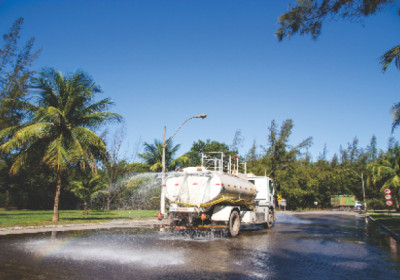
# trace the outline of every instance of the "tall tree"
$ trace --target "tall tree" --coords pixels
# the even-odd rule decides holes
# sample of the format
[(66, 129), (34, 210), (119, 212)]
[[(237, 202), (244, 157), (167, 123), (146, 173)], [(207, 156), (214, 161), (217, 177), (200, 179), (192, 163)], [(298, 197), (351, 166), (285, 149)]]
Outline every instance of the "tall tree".
[(268, 143), (268, 147), (264, 148), (266, 152), (264, 160), (269, 168), (269, 173), (271, 178), (275, 179), (275, 174), (277, 170), (287, 167), (287, 165), (295, 160), (297, 156), (301, 155), (301, 150), (304, 148), (309, 148), (312, 144), (312, 138), (310, 137), (304, 140), (296, 146), (289, 146), (289, 138), (292, 132), (293, 125), (293, 121), (290, 119), (288, 119), (283, 122), (279, 131), (276, 121), (272, 120), (269, 130)]
[(4, 129), (0, 133), (0, 138), (10, 136), (9, 140), (0, 147), (0, 151), (6, 153), (18, 152), (9, 173), (15, 173), (22, 168), (30, 161), (39, 160), (36, 153), (39, 153), (42, 161), (56, 171), (57, 177), (56, 192), (54, 200), (54, 210), (53, 221), (59, 221), (59, 213), (58, 209), (62, 180), (62, 173), (72, 165), (79, 167), (83, 170), (88, 166), (95, 170), (95, 159), (105, 159), (106, 149), (104, 142), (93, 130), (112, 120), (120, 120), (121, 116), (115, 113), (103, 112), (112, 102), (107, 98), (95, 102), (95, 96), (102, 91), (89, 75), (79, 71), (66, 77), (53, 69), (46, 69), (35, 82), (35, 93), (38, 97), (37, 104), (9, 99), (5, 101), (25, 110), (31, 117), (23, 124)]
[(117, 180), (121, 179), (121, 177), (128, 173), (132, 171), (128, 166), (126, 158), (121, 158), (120, 152), (121, 148), (125, 135), (125, 130), (122, 126), (121, 128), (115, 131), (111, 141), (107, 141), (108, 151), (104, 167), (104, 171), (106, 176), (108, 180), (108, 186), (102, 191), (106, 196), (106, 205), (105, 209), (109, 212), (112, 200), (115, 198), (118, 192), (118, 188), (115, 188), (114, 186)]
[(196, 142), (194, 142), (189, 152), (185, 154), (186, 158), (187, 156), (189, 160), (186, 165), (193, 166), (200, 166), (201, 164), (201, 154), (203, 153), (216, 152), (222, 152), (227, 155), (229, 154), (231, 155), (235, 154), (231, 152), (228, 145), (227, 144), (212, 140), (208, 139), (205, 141), (199, 140)]
[(242, 131), (239, 129), (235, 131), (234, 137), (231, 146), (230, 145), (230, 150), (235, 153), (237, 154), (239, 153), (239, 149), (242, 145), (244, 141), (244, 136), (243, 138)]
[(368, 145), (366, 150), (367, 152), (369, 162), (370, 161), (374, 161), (376, 160), (378, 156), (377, 139), (375, 135), (374, 134), (371, 138), (370, 145)]
[[(24, 19), (20, 18), (15, 21), (10, 30), (7, 34), (3, 35), (4, 44), (0, 50), (0, 100), (10, 99), (15, 99), (22, 100), (28, 93), (28, 88), (32, 77), (34, 73), (30, 68), (33, 61), (38, 57), (41, 50), (33, 51), (33, 47), (35, 39), (34, 36), (28, 40), (23, 47), (19, 47), (20, 34)], [(10, 104), (2, 102), (0, 105), (0, 130), (10, 126), (18, 124), (23, 116), (22, 112)]]

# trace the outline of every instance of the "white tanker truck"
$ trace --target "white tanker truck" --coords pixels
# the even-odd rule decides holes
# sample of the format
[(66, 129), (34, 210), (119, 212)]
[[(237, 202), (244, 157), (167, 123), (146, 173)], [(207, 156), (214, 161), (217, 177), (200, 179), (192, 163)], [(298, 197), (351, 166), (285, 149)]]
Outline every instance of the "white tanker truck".
[[(169, 228), (177, 230), (227, 230), (229, 236), (234, 237), (239, 234), (241, 224), (258, 224), (268, 228), (272, 227), (275, 220), (275, 211), (274, 190), (272, 180), (265, 176), (257, 176), (250, 174), (246, 174), (246, 164), (241, 164), (237, 156), (224, 161), (224, 153), (213, 153), (213, 159), (208, 155), (202, 154), (202, 162), (201, 167), (188, 167), (172, 173), (168, 173), (163, 185), (165, 196), (169, 203), (169, 212), (165, 216), (159, 212), (158, 218), (161, 222), (154, 226), (160, 228)], [(244, 173), (239, 173), (239, 167), (243, 167)]]

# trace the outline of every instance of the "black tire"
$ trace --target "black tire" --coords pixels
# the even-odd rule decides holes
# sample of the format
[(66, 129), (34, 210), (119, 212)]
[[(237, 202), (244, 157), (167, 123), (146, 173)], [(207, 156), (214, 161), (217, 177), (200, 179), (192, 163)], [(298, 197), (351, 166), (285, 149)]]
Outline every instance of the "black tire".
[(268, 213), (267, 222), (263, 224), (264, 228), (269, 229), (270, 227), (271, 229), (273, 225), (275, 220), (274, 212), (270, 209), (269, 208)]
[(229, 225), (228, 234), (230, 237), (235, 237), (239, 234), (240, 228), (240, 215), (238, 211), (237, 210), (233, 210), (230, 215), (229, 221)]

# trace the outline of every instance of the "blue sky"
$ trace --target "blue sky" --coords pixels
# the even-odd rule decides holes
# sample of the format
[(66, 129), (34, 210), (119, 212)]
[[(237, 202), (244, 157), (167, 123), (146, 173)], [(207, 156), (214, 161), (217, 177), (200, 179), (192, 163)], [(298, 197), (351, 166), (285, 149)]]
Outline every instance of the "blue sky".
[(280, 43), (275, 36), (279, 15), (287, 11), (290, 1), (261, 0), (255, 1), (218, 0), (144, 1), (0, 1), (0, 33), (4, 34), (18, 17), (25, 17), (22, 40), (36, 36), (36, 47), (42, 47), (43, 51), (33, 67), (39, 70), (47, 65), (66, 73), (81, 69), (91, 74), (104, 91), (104, 97), (111, 97), (116, 105), (109, 110), (119, 113), (125, 117), (126, 136), (124, 149), (131, 153), (139, 141), (151, 142), (156, 138), (162, 139), (163, 126), (167, 125), (167, 136), (171, 136), (177, 127), (188, 117), (203, 113), (209, 114), (206, 120), (194, 119), (187, 123), (173, 140), (181, 145), (181, 153), (188, 151), (194, 141), (210, 139), (231, 144), (236, 130), (240, 128), (245, 139), (239, 153), (245, 154), (255, 140), (258, 145), (267, 145), (268, 126), (274, 118), (280, 125), (285, 119), (292, 118), (295, 126), (290, 140), (293, 146), (312, 135), (314, 144), (309, 150), (315, 160), (326, 143), (329, 157), (357, 136), (361, 147), (368, 145), (373, 134), (377, 137), (379, 147), (385, 150), (389, 136), (399, 137), (400, 129), (391, 134), (391, 105), (400, 101), (398, 71), (392, 66), (383, 74), (379, 66), (379, 56), (400, 42), (400, 35), (397, 30), (400, 20), (395, 7), (386, 9), (378, 15), (355, 22), (335, 22), (324, 25), (319, 39), (315, 41), (309, 37), (297, 35)]

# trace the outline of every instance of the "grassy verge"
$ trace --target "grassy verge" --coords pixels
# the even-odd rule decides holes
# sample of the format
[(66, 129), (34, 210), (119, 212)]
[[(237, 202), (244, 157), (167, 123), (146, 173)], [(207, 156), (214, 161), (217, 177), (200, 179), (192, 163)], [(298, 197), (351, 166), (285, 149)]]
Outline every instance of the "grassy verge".
[(399, 234), (400, 234), (400, 215), (392, 214), (394, 215), (384, 214), (370, 214), (370, 215), (372, 218), (386, 226), (395, 232)]
[(142, 218), (156, 217), (158, 210), (123, 210), (101, 211), (97, 211), (93, 210), (89, 212), (89, 215), (83, 215), (83, 211), (79, 210), (60, 210), (60, 218), (59, 222), (51, 222), (53, 214), (53, 210), (0, 210), (0, 227), (30, 226), (49, 225), (71, 224), (88, 223), (96, 223), (117, 220), (141, 219)]

